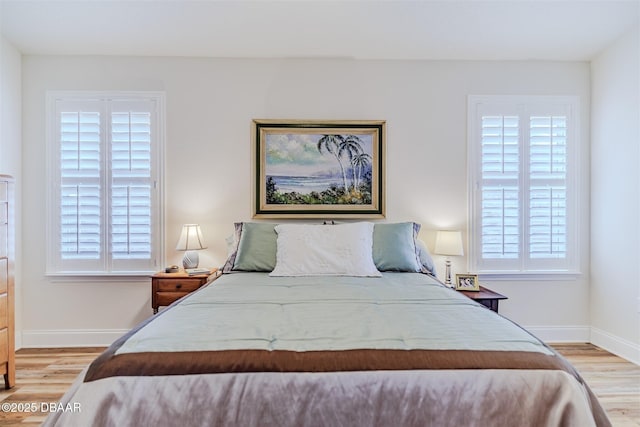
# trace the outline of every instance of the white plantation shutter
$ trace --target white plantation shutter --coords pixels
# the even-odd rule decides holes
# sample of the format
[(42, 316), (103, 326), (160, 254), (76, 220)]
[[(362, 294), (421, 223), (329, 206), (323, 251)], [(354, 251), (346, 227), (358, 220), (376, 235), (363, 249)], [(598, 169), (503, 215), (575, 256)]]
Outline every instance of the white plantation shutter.
[(100, 187), (96, 185), (62, 185), (60, 194), (61, 198), (61, 205), (60, 212), (61, 218), (60, 231), (61, 235), (60, 244), (61, 257), (68, 259), (99, 259), (101, 255), (101, 206)]
[(151, 176), (151, 116), (150, 112), (132, 112), (128, 102), (123, 105), (114, 105), (111, 117), (111, 168), (112, 178), (111, 209), (111, 246), (114, 260), (145, 259), (151, 257), (151, 198), (152, 189)]
[(61, 178), (60, 195), (61, 199), (60, 204), (60, 250), (63, 258), (81, 260), (95, 260), (101, 258), (101, 200), (100, 175), (101, 171), (100, 156), (100, 111), (67, 111), (60, 113), (60, 172)]
[(531, 116), (530, 120), (529, 141), (530, 146), (529, 169), (530, 179), (529, 208), (529, 252), (531, 257), (539, 259), (552, 258), (563, 259), (567, 254), (567, 137), (567, 116)]
[(576, 270), (576, 231), (575, 208), (576, 182), (570, 147), (575, 127), (572, 122), (577, 102), (574, 98), (540, 97), (469, 97), (469, 155), (471, 191), (470, 262), (473, 272), (552, 272)]
[(159, 174), (161, 147), (160, 123), (162, 102), (160, 95), (110, 96), (50, 93), (51, 145), (57, 154), (51, 154), (52, 187), (49, 204), (50, 208), (48, 270), (52, 274), (131, 274), (155, 271), (161, 255), (161, 229)]
[(151, 201), (151, 189), (149, 185), (144, 186), (114, 185), (112, 192), (112, 228), (111, 232), (112, 240), (112, 254), (114, 259), (145, 259), (151, 257), (151, 213), (150, 209)]
[(482, 244), (481, 249), (483, 257), (495, 259), (513, 259), (519, 257), (520, 234), (519, 211), (520, 213), (518, 180), (520, 168), (519, 163), (520, 156), (518, 116), (482, 116), (481, 129), (481, 140), (482, 150), (481, 171), (483, 184), (481, 191), (482, 202), (481, 237)]

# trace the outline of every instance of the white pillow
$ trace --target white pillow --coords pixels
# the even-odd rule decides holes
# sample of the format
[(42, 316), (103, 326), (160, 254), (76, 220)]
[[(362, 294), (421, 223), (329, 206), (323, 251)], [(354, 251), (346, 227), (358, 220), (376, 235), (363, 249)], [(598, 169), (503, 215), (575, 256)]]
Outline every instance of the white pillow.
[(381, 273), (377, 269), (373, 261), (372, 251), (374, 223), (360, 222), (327, 226), (323, 225), (317, 225), (281, 224), (276, 226), (277, 238), (276, 265), (270, 276), (301, 276), (324, 275), (357, 276), (367, 276), (380, 277)]

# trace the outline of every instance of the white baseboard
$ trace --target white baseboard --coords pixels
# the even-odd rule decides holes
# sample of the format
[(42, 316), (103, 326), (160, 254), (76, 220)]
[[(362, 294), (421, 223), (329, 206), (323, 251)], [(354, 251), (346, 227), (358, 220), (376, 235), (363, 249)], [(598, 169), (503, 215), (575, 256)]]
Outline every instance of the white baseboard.
[(126, 329), (87, 329), (85, 330), (23, 330), (21, 334), (21, 348), (45, 348), (68, 347), (101, 347), (108, 346), (114, 341), (129, 331)]
[(592, 327), (591, 330), (590, 342), (599, 347), (640, 366), (640, 345), (614, 335), (610, 333), (594, 327)]
[(590, 326), (526, 326), (524, 328), (546, 343), (554, 343), (563, 342), (567, 343), (576, 342), (581, 342), (585, 343), (590, 341)]

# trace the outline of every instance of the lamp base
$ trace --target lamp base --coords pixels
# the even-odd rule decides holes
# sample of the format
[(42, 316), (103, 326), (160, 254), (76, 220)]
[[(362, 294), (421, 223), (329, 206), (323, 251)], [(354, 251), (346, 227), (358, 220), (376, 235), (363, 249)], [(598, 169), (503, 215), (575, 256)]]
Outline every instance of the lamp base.
[(197, 268), (199, 263), (199, 256), (197, 251), (186, 251), (183, 258), (183, 265), (184, 269), (190, 269)]
[(451, 288), (455, 288), (454, 284), (452, 283), (451, 276), (451, 262), (448, 258), (445, 264), (446, 265), (445, 278), (445, 285)]

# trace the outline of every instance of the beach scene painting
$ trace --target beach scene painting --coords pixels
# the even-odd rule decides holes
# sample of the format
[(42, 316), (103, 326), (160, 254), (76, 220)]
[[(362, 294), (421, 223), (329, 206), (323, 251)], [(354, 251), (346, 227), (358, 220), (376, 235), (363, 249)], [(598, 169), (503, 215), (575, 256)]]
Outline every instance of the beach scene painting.
[(384, 122), (334, 122), (322, 124), (314, 122), (275, 123), (255, 120), (257, 127), (255, 133), (257, 184), (257, 198), (256, 215), (293, 217), (298, 216), (382, 216), (382, 165)]

